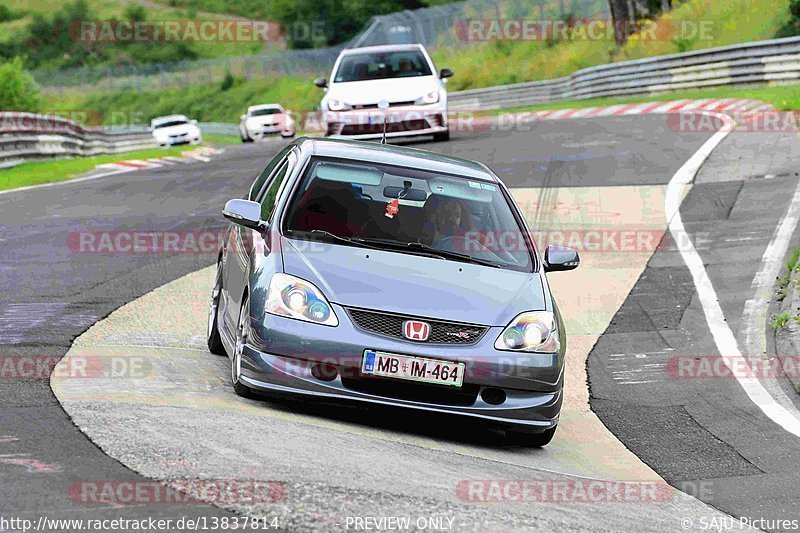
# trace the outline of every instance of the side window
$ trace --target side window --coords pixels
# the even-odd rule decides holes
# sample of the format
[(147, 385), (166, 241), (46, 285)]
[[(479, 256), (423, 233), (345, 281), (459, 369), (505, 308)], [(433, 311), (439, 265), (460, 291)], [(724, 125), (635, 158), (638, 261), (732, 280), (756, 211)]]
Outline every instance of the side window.
[(285, 160), (286, 156), (292, 149), (292, 144), (283, 149), (271, 160), (267, 166), (259, 175), (254, 182), (250, 190), (248, 197), (249, 201), (258, 201), (257, 198), (268, 179), (274, 172), (277, 167)]
[(274, 212), (280, 194), (287, 180), (286, 179), (291, 172), (297, 160), (295, 154), (290, 153), (284, 162), (281, 163), (270, 182), (266, 186), (265, 190), (261, 191), (258, 200), (261, 204), (262, 208), (261, 215), (261, 220), (269, 222)]

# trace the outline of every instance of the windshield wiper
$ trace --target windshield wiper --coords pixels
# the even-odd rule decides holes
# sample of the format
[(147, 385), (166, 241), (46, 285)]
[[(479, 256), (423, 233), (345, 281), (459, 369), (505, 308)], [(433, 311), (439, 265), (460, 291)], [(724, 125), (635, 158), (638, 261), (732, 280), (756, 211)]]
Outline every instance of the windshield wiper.
[(437, 254), (442, 257), (461, 261), (471, 263), (497, 268), (503, 268), (500, 264), (494, 262), (473, 257), (472, 255), (447, 250), (435, 249), (421, 242), (410, 242), (405, 245), (412, 248), (418, 248)]
[(395, 249), (413, 251), (411, 252), (423, 253), (443, 259), (450, 259), (492, 267), (501, 268), (501, 265), (495, 262), (485, 260), (476, 258), (468, 254), (466, 254), (433, 248), (421, 242), (408, 242), (406, 243), (387, 239), (371, 238), (367, 239), (359, 238), (354, 238), (355, 241), (377, 244), (391, 247)]
[(359, 239), (355, 239), (334, 234), (325, 230), (318, 229), (314, 229), (310, 231), (306, 230), (296, 230), (288, 229), (286, 233), (294, 234), (321, 235), (347, 244), (373, 249), (380, 249), (363, 242)]

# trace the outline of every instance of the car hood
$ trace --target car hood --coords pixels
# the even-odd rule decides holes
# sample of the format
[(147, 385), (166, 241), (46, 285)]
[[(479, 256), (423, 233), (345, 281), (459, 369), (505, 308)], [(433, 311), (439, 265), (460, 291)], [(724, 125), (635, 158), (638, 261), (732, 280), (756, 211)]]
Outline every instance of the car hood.
[(381, 100), (385, 100), (390, 103), (412, 101), (439, 89), (436, 77), (431, 75), (405, 78), (399, 78), (359, 81), (331, 84), (326, 96), (327, 99), (336, 99), (350, 105), (375, 105)]
[(519, 312), (546, 309), (542, 282), (538, 273), (526, 273), (403, 253), (283, 238), (284, 272), (306, 280), (317, 286), (332, 303), (347, 306), (378, 310), (416, 316), (492, 326), (506, 326)]
[(156, 136), (160, 136), (177, 135), (185, 133), (192, 135), (200, 130), (195, 125), (191, 124), (183, 124), (179, 125), (162, 128), (155, 129), (152, 133)]
[(246, 124), (250, 127), (255, 127), (261, 125), (275, 125), (284, 120), (283, 114), (271, 114), (273, 115), (268, 115), (249, 117), (246, 120)]

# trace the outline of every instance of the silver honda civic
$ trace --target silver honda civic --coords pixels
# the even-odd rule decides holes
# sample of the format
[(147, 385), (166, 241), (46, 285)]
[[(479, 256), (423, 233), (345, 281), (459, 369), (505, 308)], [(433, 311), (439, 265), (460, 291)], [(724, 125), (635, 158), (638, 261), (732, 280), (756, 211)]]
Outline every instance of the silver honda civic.
[(549, 289), (546, 272), (574, 269), (580, 263), (576, 250), (551, 245), (540, 254), (507, 188), (493, 172), (479, 163), (416, 149), (360, 141), (300, 138), (280, 151), (255, 179), (246, 199), (229, 200), (222, 213), (231, 223), (219, 254), (208, 320), (208, 345), (211, 353), (230, 356), (234, 392), (245, 397), (268, 393), (286, 393), (363, 402), (454, 414), (498, 426), (532, 446), (545, 446), (555, 433), (563, 396), (566, 335), (558, 308)]

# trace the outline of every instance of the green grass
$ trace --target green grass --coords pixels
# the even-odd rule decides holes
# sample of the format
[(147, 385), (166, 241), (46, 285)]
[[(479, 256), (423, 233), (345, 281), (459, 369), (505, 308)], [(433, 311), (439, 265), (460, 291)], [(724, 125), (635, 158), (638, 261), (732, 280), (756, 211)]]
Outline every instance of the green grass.
[(185, 150), (197, 148), (193, 146), (183, 146), (166, 149), (157, 148), (118, 154), (37, 162), (29, 162), (5, 169), (0, 169), (0, 190), (5, 190), (28, 186), (67, 180), (94, 169), (96, 165), (132, 159), (144, 159), (178, 155)]
[(782, 312), (777, 314), (772, 322), (772, 326), (773, 330), (777, 330), (785, 326), (789, 321), (792, 318), (789, 312)]
[(234, 86), (226, 91), (221, 89), (219, 84), (198, 85), (184, 88), (174, 88), (155, 91), (125, 91), (83, 94), (74, 92), (65, 94), (63, 98), (47, 95), (57, 109), (66, 111), (93, 110), (93, 115), (103, 117), (107, 120), (116, 115), (137, 116), (147, 121), (156, 116), (180, 113), (201, 121), (212, 121), (237, 123), (248, 106), (263, 103), (279, 103), (292, 111), (308, 111), (318, 104), (324, 93), (308, 79), (288, 76), (266, 80), (237, 81)]
[(794, 249), (791, 255), (786, 261), (787, 272), (779, 279), (778, 288), (776, 295), (776, 301), (782, 301), (787, 296), (787, 288), (791, 280), (797, 283), (797, 280), (792, 280), (792, 275), (798, 268), (798, 263), (800, 260), (800, 248), (794, 248)]
[[(676, 2), (673, 10), (656, 21), (655, 32), (646, 34), (649, 38), (634, 35), (620, 48), (612, 39), (592, 41), (579, 40), (550, 43), (541, 41), (501, 41), (441, 46), (432, 53), (437, 65), (454, 69), (456, 75), (449, 83), (451, 91), (527, 81), (545, 80), (567, 76), (580, 69), (607, 63), (696, 50), (750, 41), (769, 39), (778, 35), (790, 20), (789, 0), (727, 0), (723, 1), (686, 0)], [(701, 33), (699, 23), (709, 21)], [(486, 17), (497, 18), (494, 14), (488, 13)]]

